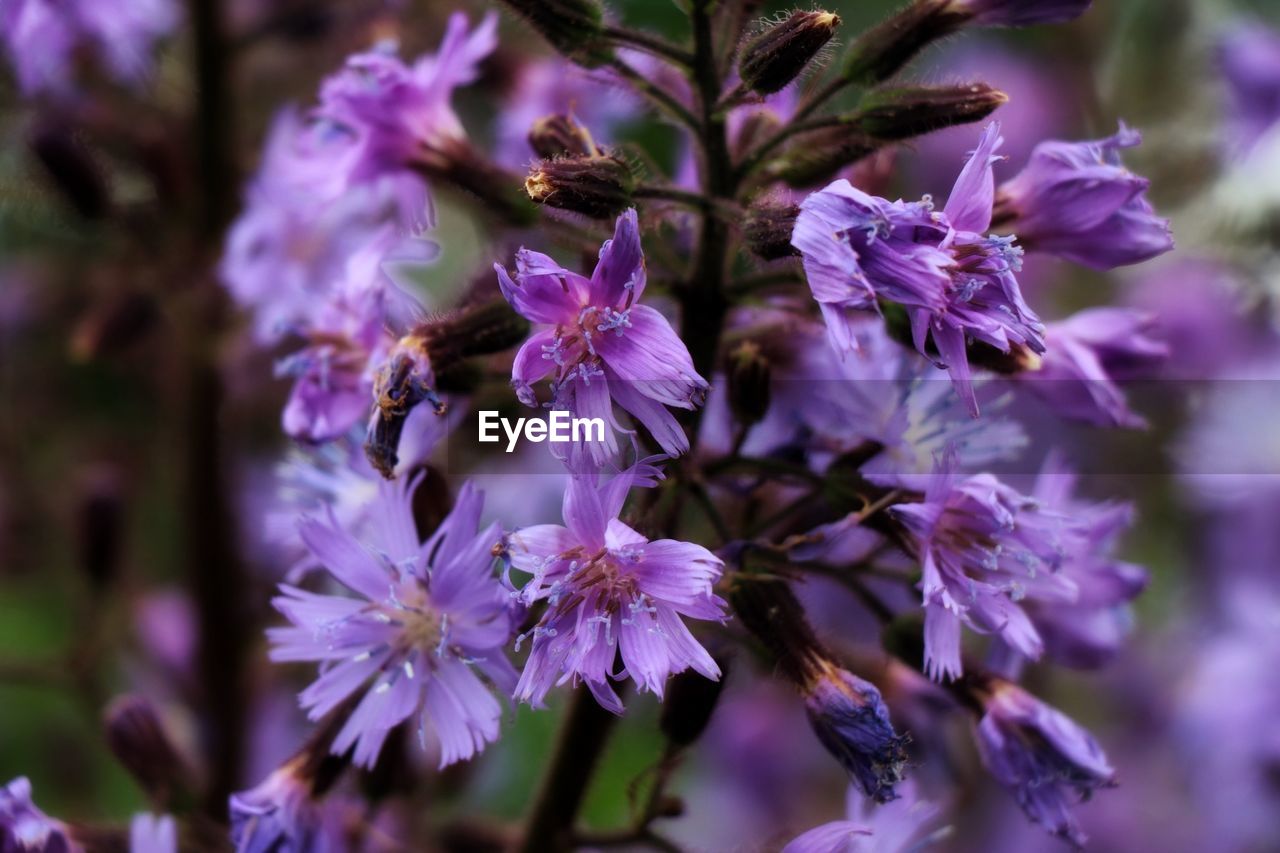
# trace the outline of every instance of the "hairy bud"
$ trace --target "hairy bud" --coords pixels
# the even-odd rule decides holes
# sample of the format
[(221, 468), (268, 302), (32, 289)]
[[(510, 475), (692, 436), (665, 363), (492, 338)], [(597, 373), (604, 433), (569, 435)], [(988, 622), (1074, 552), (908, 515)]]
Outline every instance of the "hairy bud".
[(504, 4), (547, 40), (555, 50), (584, 67), (599, 67), (608, 57), (608, 47), (602, 39), (603, 25), (603, 8), (597, 0), (501, 0)]
[(537, 203), (599, 219), (613, 218), (631, 206), (636, 182), (630, 166), (620, 158), (608, 155), (553, 158), (541, 161), (533, 167), (525, 183), (525, 189), (529, 197)]
[(529, 144), (538, 156), (548, 159), (567, 156), (592, 156), (599, 153), (588, 130), (571, 115), (563, 114), (555, 114), (546, 116), (535, 121), (528, 134)]
[(797, 137), (780, 158), (770, 163), (766, 170), (770, 176), (794, 187), (809, 187), (828, 180), (843, 168), (869, 155), (881, 147), (882, 141), (872, 138), (855, 127), (844, 125), (837, 125), (816, 130)]
[(973, 17), (967, 10), (953, 8), (952, 0), (917, 0), (880, 24), (862, 34), (853, 45), (848, 53), (843, 72), (844, 79), (857, 84), (870, 85), (889, 79), (926, 46), (958, 31)]
[(479, 201), (483, 211), (495, 214), (508, 224), (519, 227), (528, 226), (535, 221), (537, 214), (519, 190), (519, 178), (486, 158), (465, 140), (447, 140), (432, 147), (419, 150), (413, 165), (427, 177), (438, 183), (452, 186)]
[(746, 244), (750, 251), (762, 260), (775, 260), (799, 254), (791, 244), (791, 239), (800, 208), (793, 203), (764, 199), (754, 203), (748, 208), (743, 224), (743, 231)]
[(841, 19), (833, 13), (822, 11), (797, 11), (783, 21), (770, 25), (748, 41), (743, 48), (739, 65), (739, 74), (744, 85), (760, 94), (772, 94), (782, 89), (799, 76), (819, 52), (831, 39)]
[(1006, 94), (985, 83), (954, 86), (916, 86), (885, 90), (874, 93), (865, 100), (855, 119), (858, 130), (878, 140), (893, 141), (910, 138), (951, 126), (979, 121), (1009, 100)]
[(738, 422), (744, 425), (752, 425), (763, 419), (769, 408), (771, 393), (771, 364), (755, 341), (744, 341), (730, 353), (728, 371), (728, 394), (731, 411)]

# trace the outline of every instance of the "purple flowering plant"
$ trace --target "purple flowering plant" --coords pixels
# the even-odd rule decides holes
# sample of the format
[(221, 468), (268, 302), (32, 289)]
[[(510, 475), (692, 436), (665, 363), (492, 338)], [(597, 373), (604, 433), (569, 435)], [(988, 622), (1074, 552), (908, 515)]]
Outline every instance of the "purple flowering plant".
[[(1199, 671), (1233, 689), (1258, 678), (1229, 642), (1176, 649), (1193, 662), (1135, 676), (1130, 637), (1158, 571), (1131, 558), (1143, 501), (1088, 476), (1129, 452), (1147, 462), (1172, 433), (1133, 385), (1205, 351), (1257, 378), (1274, 378), (1280, 335), (1239, 332), (1207, 288), (1181, 314), (1141, 296), (1141, 276), (1177, 278), (1161, 171), (1146, 169), (1167, 130), (1146, 111), (1143, 134), (1107, 114), (1111, 136), (1025, 139), (1000, 82), (917, 73), (916, 57), (947, 38), (1025, 27), (1031, 40), (1090, 13), (1090, 0), (913, 0), (858, 33), (847, 8), (782, 10), (747, 0), (684, 0), (663, 11), (660, 31), (638, 28), (596, 0), (431, 3), (194, 1), (129, 4), (16, 0), (0, 12), (0, 34), (19, 96), (34, 114), (29, 149), (62, 201), (96, 230), (83, 247), (99, 299), (71, 337), (72, 358), (149, 364), (141, 405), (109, 374), (79, 378), (122, 406), (172, 405), (178, 428), (151, 427), (136, 443), (181, 447), (179, 468), (106, 461), (69, 486), (90, 588), (83, 634), (56, 677), (0, 654), (0, 675), (57, 687), (84, 677), (85, 707), (105, 706), (105, 744), (138, 788), (129, 822), (81, 823), (44, 814), (21, 767), (0, 793), (0, 851), (699, 850), (870, 851), (1016, 849), (1025, 825), (1077, 848), (1133, 804), (1120, 786), (1134, 757), (1114, 726), (1126, 701), (1157, 725), (1185, 727), (1191, 756), (1212, 749), (1215, 697), (1188, 687), (1172, 712), (1148, 696), (1153, 681)], [(1221, 592), (1217, 616), (1251, 608), (1247, 637), (1268, 621), (1267, 597), (1242, 605), (1271, 567), (1267, 522), (1279, 492), (1239, 473), (1224, 485), (1183, 464), (1181, 483), (1215, 524), (1205, 542), (1242, 575)], [(145, 581), (121, 554), (127, 496), (150, 481), (175, 482), (183, 501), (145, 505), (181, 545), (185, 589), (151, 588), (128, 614), (95, 605)], [(1271, 130), (1279, 40), (1231, 33), (1216, 57), (1234, 91), (1227, 151), (1255, 147)], [(1233, 424), (1275, 413), (1221, 391), (1178, 401), (1185, 446), (1261, 468), (1275, 447), (1234, 442)], [(943, 128), (965, 145), (918, 175), (902, 175), (900, 153)], [(136, 623), (118, 667), (106, 667), (103, 638), (127, 618)], [(268, 83), (283, 55), (313, 76), (289, 94)], [(192, 109), (176, 110), (172, 74), (190, 61)], [(21, 327), (27, 300), (0, 300), (0, 329)], [(1273, 696), (1230, 710), (1261, 729)], [(1231, 849), (1269, 849), (1263, 819)], [(0, 485), (0, 522), (25, 485)], [(1079, 683), (1103, 697), (1086, 711), (1070, 694)], [(192, 36), (183, 51), (157, 44), (175, 31)], [(108, 120), (123, 102), (139, 109), (136, 122)]]

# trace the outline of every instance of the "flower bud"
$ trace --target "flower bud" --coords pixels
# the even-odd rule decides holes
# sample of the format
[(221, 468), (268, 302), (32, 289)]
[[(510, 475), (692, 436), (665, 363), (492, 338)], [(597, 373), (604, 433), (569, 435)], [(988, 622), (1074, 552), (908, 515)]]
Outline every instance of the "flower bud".
[(850, 82), (865, 85), (872, 85), (889, 79), (926, 46), (958, 31), (972, 16), (967, 11), (954, 9), (951, 0), (917, 0), (880, 24), (863, 33), (851, 47), (844, 66), (843, 77)]
[(831, 39), (841, 20), (835, 13), (821, 11), (797, 11), (781, 22), (770, 25), (748, 41), (743, 47), (739, 67), (739, 74), (744, 85), (758, 93), (767, 95), (781, 90), (796, 78)]
[(419, 150), (413, 164), (425, 176), (439, 183), (450, 185), (477, 199), (485, 212), (497, 214), (504, 222), (517, 227), (529, 226), (536, 218), (536, 210), (532, 208), (519, 190), (519, 177), (490, 161), (465, 140), (445, 140), (432, 147)]
[(591, 156), (599, 153), (587, 129), (571, 115), (563, 114), (553, 114), (541, 118), (535, 121), (528, 134), (528, 140), (531, 147), (539, 157), (549, 159), (566, 156)]
[(555, 50), (584, 67), (598, 67), (608, 58), (608, 47), (602, 39), (603, 23), (603, 8), (597, 0), (502, 0), (504, 4), (546, 39)]
[(729, 354), (728, 385), (728, 394), (731, 411), (740, 424), (747, 426), (757, 423), (765, 417), (770, 403), (771, 365), (755, 341), (744, 341)]
[(792, 233), (799, 213), (799, 206), (793, 203), (764, 199), (755, 202), (748, 208), (743, 224), (743, 231), (746, 244), (750, 251), (762, 260), (775, 260), (800, 254), (791, 244)]
[(983, 82), (959, 86), (917, 86), (879, 91), (871, 95), (857, 113), (855, 121), (859, 130), (878, 140), (891, 141), (906, 139), (955, 125), (980, 121), (1009, 100), (1006, 94)]
[(117, 759), (130, 773), (149, 797), (158, 802), (168, 802), (178, 792), (189, 792), (191, 771), (169, 738), (153, 705), (141, 696), (123, 695), (113, 699), (104, 712), (104, 725), (107, 744)]
[(699, 738), (709, 723), (727, 679), (729, 662), (725, 659), (717, 659), (716, 662), (721, 672), (721, 678), (712, 680), (691, 669), (682, 672), (672, 677), (668, 684), (659, 722), (659, 728), (671, 744), (679, 748), (687, 747)]
[(817, 737), (848, 772), (852, 781), (868, 796), (881, 803), (895, 798), (894, 785), (903, 779), (906, 739), (895, 732), (878, 689), (837, 665), (815, 637), (798, 601), (785, 581), (746, 576), (731, 591), (732, 606), (746, 628), (762, 642), (775, 657), (779, 673), (794, 683), (804, 697), (806, 712)]
[(422, 324), (415, 328), (412, 335), (423, 340), (430, 364), (438, 371), (451, 368), (462, 359), (501, 352), (523, 342), (529, 333), (529, 322), (514, 311), (504, 299), (498, 298), (484, 303), (465, 307)]
[(603, 155), (566, 157), (543, 160), (534, 166), (525, 182), (525, 191), (534, 202), (577, 213), (596, 219), (607, 219), (615, 217), (631, 206), (635, 180), (630, 166), (618, 157)]
[(788, 148), (784, 154), (766, 168), (769, 175), (794, 187), (810, 187), (828, 180), (843, 168), (876, 151), (883, 144), (854, 127), (839, 125), (824, 128), (799, 136)]

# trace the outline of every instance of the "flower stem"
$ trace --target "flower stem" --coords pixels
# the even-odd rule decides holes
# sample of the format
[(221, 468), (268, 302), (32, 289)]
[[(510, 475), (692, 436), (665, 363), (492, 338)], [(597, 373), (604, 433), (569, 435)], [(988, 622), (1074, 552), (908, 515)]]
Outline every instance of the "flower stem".
[(618, 717), (601, 707), (586, 687), (579, 687), (572, 695), (571, 703), (563, 721), (554, 751), (524, 831), (524, 835), (518, 850), (527, 853), (568, 850), (572, 847), (573, 827), (595, 768)]
[(618, 44), (640, 50), (676, 63), (685, 68), (691, 67), (693, 60), (692, 54), (680, 47), (643, 31), (615, 26), (606, 26), (603, 31), (604, 36)]

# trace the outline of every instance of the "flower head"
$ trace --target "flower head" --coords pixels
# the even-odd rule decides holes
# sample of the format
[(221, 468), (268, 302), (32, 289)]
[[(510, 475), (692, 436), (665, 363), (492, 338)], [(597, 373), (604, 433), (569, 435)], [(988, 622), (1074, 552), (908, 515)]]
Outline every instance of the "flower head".
[[(645, 287), (646, 275), (636, 213), (630, 209), (618, 218), (613, 238), (602, 246), (597, 264), (590, 278), (567, 270), (546, 255), (524, 249), (517, 254), (514, 280), (501, 265), (494, 265), (503, 294), (520, 315), (544, 327), (529, 337), (515, 357), (511, 381), (523, 403), (537, 405), (531, 384), (551, 376), (554, 408), (568, 410), (578, 417), (598, 417), (613, 425), (612, 402), (642, 422), (666, 453), (677, 455), (688, 449), (688, 439), (668, 407), (694, 409), (708, 385), (696, 371), (686, 347), (660, 312), (639, 303)], [(606, 429), (606, 442), (588, 445), (597, 462), (618, 450), (613, 432)]]
[(946, 459), (931, 480), (923, 502), (894, 505), (889, 511), (903, 526), (922, 566), (921, 587), (925, 612), (925, 664), (931, 678), (957, 677), (961, 674), (960, 637), (962, 624), (977, 632), (995, 634), (1011, 648), (1029, 658), (1038, 658), (1043, 650), (1043, 641), (1020, 602), (1031, 594), (1044, 601), (1074, 601), (1077, 593), (1074, 583), (1059, 572), (1065, 556), (1064, 528), (1067, 519), (985, 473), (959, 480), (951, 471), (954, 459)]
[(16, 853), (73, 853), (82, 849), (71, 838), (64, 824), (47, 816), (32, 802), (30, 781), (24, 777), (18, 777), (0, 789), (0, 850)]
[(490, 14), (470, 33), (464, 13), (451, 14), (439, 52), (421, 57), (410, 66), (396, 56), (391, 44), (350, 57), (343, 68), (323, 83), (317, 115), (354, 133), (357, 152), (352, 165), (351, 178), (357, 183), (408, 170), (428, 151), (439, 151), (444, 144), (465, 140), (465, 132), (451, 104), (453, 89), (473, 81), (478, 75), (478, 65), (496, 46), (496, 16)]
[(1113, 786), (1115, 774), (1101, 748), (1090, 734), (1069, 718), (1012, 683), (993, 678), (982, 693), (983, 712), (977, 727), (977, 744), (984, 765), (997, 780), (1012, 792), (1029, 818), (1049, 831), (1081, 846), (1086, 839), (1070, 809), (1073, 799), (1087, 800), (1097, 788)]
[[(604, 482), (597, 471), (575, 472), (565, 493), (563, 512), (565, 525), (547, 524), (523, 528), (507, 535), (506, 550), (512, 568), (531, 576), (518, 595), (526, 603), (546, 601), (547, 609), (532, 633), (532, 649), (515, 691), (516, 698), (539, 707), (552, 685), (583, 681), (603, 707), (620, 714), (624, 707), (608, 680), (631, 677), (640, 689), (662, 696), (667, 677), (690, 668), (713, 680), (721, 675), (718, 666), (688, 630), (682, 618), (723, 621), (725, 602), (711, 591), (723, 568), (723, 562), (702, 546), (674, 540), (648, 540), (617, 518), (630, 486), (652, 484), (657, 471), (642, 463)], [(615, 660), (620, 654), (623, 667), (615, 672)]]
[(1007, 353), (1015, 344), (1042, 353), (1042, 324), (1023, 300), (1015, 274), (1021, 267), (1021, 250), (1011, 238), (984, 234), (992, 220), (994, 153), (1000, 142), (998, 124), (991, 123), (960, 174), (943, 211), (935, 211), (928, 197), (917, 203), (891, 202), (862, 193), (843, 179), (808, 197), (802, 204), (792, 242), (801, 253), (810, 287), (822, 310), (832, 344), (840, 353), (855, 350), (856, 313), (879, 310), (880, 301), (900, 304), (907, 310), (914, 346), (946, 370), (972, 414), (978, 413), (966, 347), (972, 339)]
[(1144, 195), (1149, 181), (1128, 171), (1121, 162), (1120, 150), (1140, 145), (1142, 135), (1122, 125), (1115, 135), (1101, 140), (1072, 143), (1056, 141), (1043, 142), (1035, 148), (1022, 172), (999, 187), (999, 215), (1029, 249), (1057, 255), (1088, 267), (1105, 270), (1150, 259), (1174, 248), (1168, 220), (1156, 216)]
[(845, 768), (860, 791), (878, 802), (885, 802), (895, 798), (894, 786), (901, 781), (906, 758), (905, 747), (907, 739), (897, 734), (890, 720), (888, 711), (876, 686), (824, 660), (805, 689), (805, 708), (817, 737)]
[(384, 483), (368, 516), (369, 536), (362, 542), (340, 527), (332, 516), (326, 521), (308, 517), (299, 524), (302, 537), (317, 561), (338, 581), (360, 597), (315, 594), (286, 584), (273, 603), (294, 624), (270, 630), (273, 661), (321, 661), (321, 677), (299, 696), (313, 720), (322, 717), (357, 690), (365, 694), (333, 742), (332, 751), (339, 755), (355, 744), (355, 763), (372, 766), (390, 729), (417, 714), (420, 736), (433, 729), (441, 744), (441, 766), (469, 758), (497, 738), (501, 707), (489, 688), (510, 689), (516, 675), (501, 651), (512, 633), (508, 598), (492, 573), (492, 548), (500, 539), (495, 525), (479, 529), (483, 495), (468, 484), (462, 488), (452, 512), (425, 543), (417, 538), (411, 506), (413, 483)]
[(1168, 347), (1149, 335), (1154, 319), (1141, 312), (1121, 308), (1099, 307), (1082, 311), (1060, 322), (1049, 324), (1046, 331), (1046, 351), (1037, 368), (1016, 374), (1020, 384), (1048, 404), (1060, 415), (1100, 426), (1140, 428), (1146, 425), (1145, 420), (1130, 409), (1126, 397), (1115, 381), (1147, 375), (1169, 355)]
[(90, 52), (111, 77), (120, 82), (137, 86), (151, 69), (153, 43), (174, 29), (179, 19), (179, 7), (171, 0), (129, 0), (125, 3), (106, 0), (11, 0), (0, 13), (0, 35), (9, 53), (23, 93), (29, 96), (39, 93), (66, 94), (73, 88), (76, 59), (81, 52)]
[(335, 853), (348, 849), (341, 830), (339, 810), (326, 806), (326, 800), (313, 796), (311, 780), (303, 769), (304, 760), (294, 759), (275, 770), (255, 788), (231, 795), (229, 803), (231, 839), (238, 853)]

